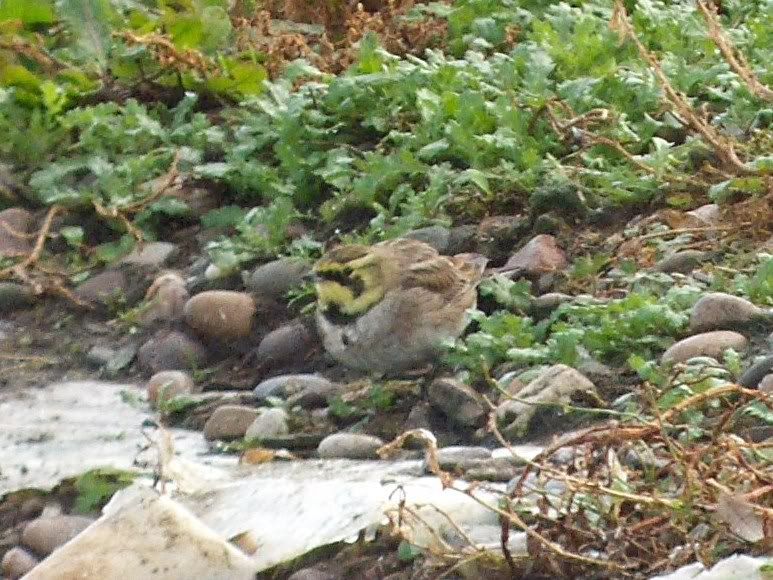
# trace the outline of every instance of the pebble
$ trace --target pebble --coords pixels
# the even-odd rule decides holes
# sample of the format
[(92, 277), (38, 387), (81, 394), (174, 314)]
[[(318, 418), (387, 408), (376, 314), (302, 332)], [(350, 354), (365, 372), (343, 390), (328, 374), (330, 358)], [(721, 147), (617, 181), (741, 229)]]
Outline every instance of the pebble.
[(452, 378), (438, 378), (431, 383), (428, 392), (428, 397), (431, 404), (442, 412), (455, 423), (466, 426), (476, 426), (485, 418), (486, 410), (480, 396), (474, 389)]
[(73, 515), (60, 515), (49, 517), (43, 517), (33, 520), (26, 525), (22, 533), (22, 544), (33, 551), (38, 555), (45, 557), (52, 553), (55, 549), (69, 541), (91, 524), (94, 520), (88, 517)]
[(376, 451), (384, 444), (383, 440), (377, 437), (369, 435), (352, 433), (337, 433), (325, 437), (319, 444), (317, 448), (319, 458), (371, 459), (378, 459)]
[(662, 363), (679, 363), (695, 357), (706, 356), (721, 360), (726, 349), (733, 349), (738, 352), (745, 351), (748, 345), (748, 340), (741, 334), (731, 331), (713, 331), (695, 335), (677, 342), (667, 349), (662, 356)]
[(159, 268), (167, 264), (176, 258), (179, 253), (179, 249), (177, 245), (173, 243), (159, 241), (157, 242), (146, 242), (141, 245), (134, 248), (131, 253), (121, 259), (119, 263), (142, 267)]
[(328, 392), (335, 388), (334, 384), (326, 378), (317, 374), (284, 374), (264, 380), (255, 387), (254, 393), (258, 400), (264, 400), (270, 397), (277, 397), (284, 398), (308, 391), (317, 392)]
[(217, 408), (206, 422), (203, 429), (205, 438), (209, 440), (217, 439), (226, 440), (230, 440), (242, 438), (250, 426), (258, 416), (258, 410), (254, 408), (240, 405), (224, 405)]
[(21, 578), (39, 563), (39, 560), (33, 555), (24, 549), (19, 547), (13, 547), (3, 557), (0, 567), (3, 577), (9, 580), (17, 580)]
[(539, 316), (544, 317), (548, 315), (562, 304), (573, 301), (573, 297), (570, 295), (558, 292), (550, 292), (534, 298), (533, 298), (529, 306), (530, 313)]
[(522, 248), (510, 257), (504, 267), (504, 271), (514, 270), (526, 275), (537, 275), (550, 272), (563, 270), (568, 265), (566, 254), (559, 246), (554, 236), (547, 234), (541, 234), (533, 238)]
[(34, 305), (35, 300), (33, 292), (30, 288), (24, 285), (11, 282), (0, 282), (0, 313), (5, 313)]
[(251, 293), (269, 298), (280, 299), (285, 299), (288, 291), (302, 284), (307, 276), (311, 271), (311, 266), (309, 262), (295, 258), (282, 258), (259, 266), (251, 272), (243, 276), (246, 289)]
[(189, 299), (184, 308), (184, 318), (187, 324), (201, 335), (208, 338), (223, 340), (243, 338), (250, 334), (256, 308), (254, 300), (248, 293), (223, 290), (212, 290), (202, 292)]
[(469, 466), (465, 471), (465, 478), (472, 481), (507, 482), (514, 478), (522, 469), (505, 459), (490, 459), (481, 461), (474, 465)]
[(687, 212), (687, 215), (691, 216), (703, 223), (700, 225), (707, 225), (711, 226), (716, 225), (719, 223), (721, 216), (721, 211), (718, 204), (707, 204), (695, 209)]
[(773, 373), (766, 375), (760, 382), (758, 386), (759, 390), (766, 393), (773, 394)]
[(438, 462), (441, 468), (445, 470), (454, 468), (459, 469), (464, 469), (477, 464), (484, 460), (491, 459), (492, 455), (491, 450), (484, 447), (474, 446), (449, 446), (438, 449), (437, 456)]
[(15, 257), (27, 255), (31, 252), (33, 239), (26, 236), (31, 231), (34, 219), (32, 214), (27, 210), (20, 208), (10, 208), (0, 212), (0, 257)]
[(261, 440), (289, 434), (289, 428), (288, 423), (289, 417), (286, 411), (280, 408), (262, 408), (258, 410), (258, 415), (249, 426), (244, 436), (246, 440), (251, 440), (256, 439)]
[(446, 252), (450, 255), (473, 252), (476, 250), (477, 243), (476, 238), (478, 229), (476, 225), (469, 224), (454, 227), (449, 230), (449, 239)]
[(268, 333), (261, 341), (256, 352), (259, 364), (272, 368), (279, 368), (299, 363), (305, 360), (313, 347), (312, 333), (301, 321), (292, 321)]
[(748, 388), (757, 388), (758, 386), (765, 376), (773, 372), (773, 355), (769, 355), (756, 362), (742, 374), (738, 381), (741, 386)]
[(580, 372), (566, 365), (558, 364), (545, 370), (518, 392), (518, 397), (524, 401), (507, 400), (499, 404), (497, 408), (497, 415), (499, 422), (505, 425), (502, 430), (503, 435), (510, 437), (522, 436), (527, 429), (530, 421), (537, 409), (546, 404), (565, 404), (570, 402), (572, 394), (579, 391), (590, 391), (595, 392), (595, 385)]
[(141, 322), (146, 325), (158, 321), (177, 321), (182, 319), (184, 307), (190, 297), (183, 278), (179, 274), (172, 272), (167, 272), (157, 277), (152, 283), (145, 296), (147, 307), (142, 313)]
[(310, 385), (299, 392), (290, 395), (287, 399), (287, 403), (289, 407), (299, 406), (305, 409), (312, 409), (326, 407), (329, 403), (330, 399), (341, 392), (342, 388), (339, 384), (328, 382), (326, 384), (320, 381), (318, 385)]
[(123, 271), (115, 269), (110, 269), (97, 274), (82, 283), (75, 289), (74, 294), (79, 298), (84, 301), (96, 304), (107, 305), (111, 304), (119, 300), (127, 299), (130, 292), (130, 282), (127, 275)]
[(166, 370), (177, 370), (201, 368), (207, 359), (207, 350), (200, 342), (179, 331), (160, 331), (140, 348), (138, 352), (138, 362), (141, 367), (150, 373), (154, 373)]
[(449, 229), (443, 226), (436, 225), (425, 227), (407, 232), (404, 236), (406, 238), (421, 241), (429, 245), (442, 254), (447, 251), (451, 238), (451, 233)]
[(152, 405), (167, 401), (178, 395), (186, 395), (192, 393), (194, 389), (194, 382), (191, 376), (187, 372), (176, 370), (169, 370), (156, 373), (149, 379), (146, 387), (148, 399)]
[(710, 259), (710, 253), (695, 250), (685, 250), (669, 255), (656, 264), (655, 270), (666, 273), (677, 273), (688, 274)]
[(476, 251), (484, 255), (494, 262), (505, 258), (510, 252), (528, 226), (528, 219), (520, 215), (502, 215), (486, 217), (479, 222), (476, 232)]
[(700, 298), (693, 307), (690, 319), (690, 330), (692, 334), (713, 330), (731, 329), (737, 327), (747, 325), (752, 322), (764, 313), (761, 309), (745, 299), (728, 294), (715, 292), (707, 294)]

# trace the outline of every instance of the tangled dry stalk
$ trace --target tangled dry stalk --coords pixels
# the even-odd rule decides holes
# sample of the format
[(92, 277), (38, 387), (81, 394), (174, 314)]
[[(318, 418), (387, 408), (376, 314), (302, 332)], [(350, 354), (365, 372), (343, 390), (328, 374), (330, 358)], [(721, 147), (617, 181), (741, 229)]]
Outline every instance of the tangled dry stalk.
[[(730, 384), (692, 395), (664, 411), (658, 410), (653, 387), (645, 383), (643, 397), (652, 401), (647, 413), (634, 420), (605, 422), (559, 439), (530, 461), (496, 505), (486, 504), (475, 494), (479, 484), (461, 485), (439, 467), (433, 435), (424, 432), (408, 431), (380, 451), (387, 456), (411, 437), (425, 443), (429, 469), (439, 477), (444, 487), (462, 492), (498, 514), (502, 525), (500, 568), (510, 573), (580, 578), (609, 573), (617, 577), (643, 578), (667, 572), (696, 560), (709, 566), (722, 557), (740, 551), (763, 555), (773, 548), (773, 442), (753, 443), (733, 432), (749, 405), (760, 404), (773, 411), (773, 395)], [(439, 541), (427, 564), (446, 571), (482, 557), (473, 542), (464, 550), (442, 550)], [(512, 555), (506, 547), (512, 530), (527, 534), (528, 557)], [(493, 405), (487, 430), (520, 461), (524, 460), (499, 432)], [(700, 437), (694, 434), (696, 412), (706, 416)], [(418, 517), (403, 507), (398, 519)]]

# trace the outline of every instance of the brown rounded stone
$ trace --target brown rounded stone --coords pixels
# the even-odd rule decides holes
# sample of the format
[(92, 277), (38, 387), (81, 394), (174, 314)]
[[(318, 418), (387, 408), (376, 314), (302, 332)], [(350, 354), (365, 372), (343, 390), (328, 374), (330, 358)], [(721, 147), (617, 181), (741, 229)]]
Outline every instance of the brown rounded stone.
[(9, 580), (17, 580), (21, 578), (39, 563), (39, 560), (33, 555), (24, 549), (19, 547), (14, 547), (4, 554), (0, 567), (3, 577)]
[(254, 408), (240, 405), (224, 405), (216, 409), (204, 425), (204, 435), (206, 439), (211, 440), (215, 439), (230, 440), (244, 437), (247, 430), (258, 416), (258, 410)]
[(194, 382), (188, 373), (182, 371), (172, 370), (158, 372), (150, 378), (147, 384), (147, 388), (148, 400), (153, 404), (164, 402), (178, 395), (191, 393), (194, 389)]
[(38, 555), (47, 556), (60, 546), (66, 543), (80, 533), (94, 521), (90, 518), (73, 515), (60, 515), (56, 516), (37, 518), (26, 525), (22, 533), (22, 544), (31, 549)]
[(256, 307), (253, 298), (247, 293), (223, 290), (211, 290), (200, 293), (188, 300), (184, 308), (184, 317), (189, 326), (205, 337), (223, 340), (242, 338), (250, 334)]
[(732, 348), (737, 351), (745, 351), (749, 341), (742, 335), (736, 332), (728, 331), (715, 331), (699, 334), (679, 341), (666, 350), (662, 356), (662, 362), (672, 363), (683, 362), (694, 357), (705, 356), (720, 359), (725, 351)]

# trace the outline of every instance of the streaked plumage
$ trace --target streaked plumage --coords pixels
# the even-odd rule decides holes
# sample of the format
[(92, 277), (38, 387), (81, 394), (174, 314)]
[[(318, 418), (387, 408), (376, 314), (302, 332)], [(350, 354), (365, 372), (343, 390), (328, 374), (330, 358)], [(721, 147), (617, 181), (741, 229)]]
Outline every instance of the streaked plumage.
[(318, 299), (317, 322), (325, 348), (336, 360), (352, 368), (389, 374), (418, 367), (432, 358), (443, 339), (459, 337), (468, 322), (467, 310), (476, 306), (478, 284), (485, 266), (485, 259), (473, 254), (464, 254), (452, 257), (441, 256), (431, 246), (415, 240), (396, 239), (370, 246), (357, 245), (341, 246), (326, 253), (315, 266)]

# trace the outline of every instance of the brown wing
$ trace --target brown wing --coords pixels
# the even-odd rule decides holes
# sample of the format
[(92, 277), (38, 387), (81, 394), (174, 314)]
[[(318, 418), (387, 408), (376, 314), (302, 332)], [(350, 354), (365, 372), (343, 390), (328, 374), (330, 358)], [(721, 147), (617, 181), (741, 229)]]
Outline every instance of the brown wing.
[(452, 300), (454, 296), (463, 290), (467, 284), (460, 272), (449, 258), (441, 256), (434, 257), (411, 265), (404, 273), (402, 279), (402, 287), (407, 288), (420, 287), (440, 295), (447, 301)]
[(437, 257), (439, 254), (434, 248), (423, 242), (416, 240), (399, 238), (375, 244), (374, 248), (382, 250), (387, 254), (403, 268), (407, 268), (411, 264), (417, 263)]

